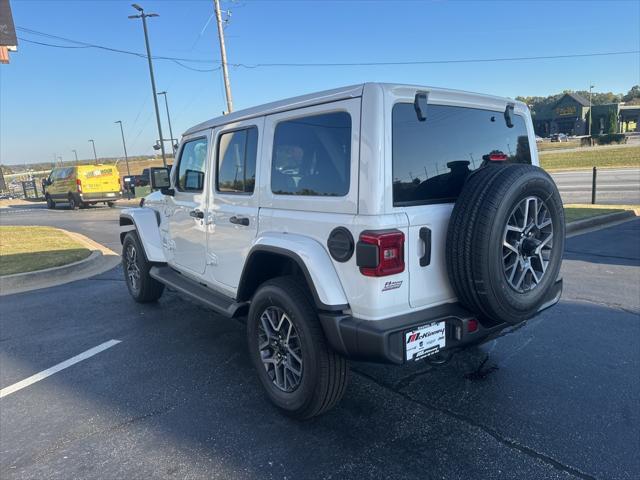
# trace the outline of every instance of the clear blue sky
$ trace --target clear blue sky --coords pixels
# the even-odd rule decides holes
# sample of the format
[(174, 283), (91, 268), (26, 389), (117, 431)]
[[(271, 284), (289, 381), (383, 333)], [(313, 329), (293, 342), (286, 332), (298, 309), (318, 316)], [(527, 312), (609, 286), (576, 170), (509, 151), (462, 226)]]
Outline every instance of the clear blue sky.
[[(238, 0), (222, 2), (233, 13), (226, 31), (229, 62), (251, 64), (266, 62), (374, 62), (509, 57), (601, 52), (640, 49), (640, 1), (511, 2)], [(114, 120), (123, 120), (130, 155), (154, 153), (151, 147), (157, 137), (146, 59), (93, 49), (61, 49), (20, 42), (18, 52), (12, 54), (10, 65), (0, 65), (0, 162), (8, 164), (51, 161), (55, 152), (66, 160), (73, 159), (72, 149), (77, 149), (81, 159), (92, 157), (88, 138), (95, 139), (98, 156), (122, 156), (120, 133)], [(566, 89), (585, 90), (592, 81), (596, 91), (627, 92), (632, 85), (640, 83), (640, 55), (636, 55), (478, 64), (445, 64), (406, 66), (377, 66), (230, 68), (234, 107), (238, 109), (285, 97), (365, 81), (403, 82), (462, 89), (506, 96), (552, 94)], [(43, 1), (11, 0), (15, 25), (77, 40), (143, 53), (144, 43), (140, 21), (126, 18), (135, 12), (128, 1)], [(219, 61), (219, 52), (214, 19), (204, 28), (213, 11), (213, 1), (138, 1), (145, 9), (161, 15), (148, 21), (153, 55)], [(155, 65), (158, 90), (168, 90), (175, 136), (192, 125), (220, 114), (226, 107), (220, 72), (193, 72), (168, 61), (156, 60)], [(66, 42), (19, 31), (21, 38), (62, 45)], [(187, 64), (197, 68), (214, 68), (215, 64)]]

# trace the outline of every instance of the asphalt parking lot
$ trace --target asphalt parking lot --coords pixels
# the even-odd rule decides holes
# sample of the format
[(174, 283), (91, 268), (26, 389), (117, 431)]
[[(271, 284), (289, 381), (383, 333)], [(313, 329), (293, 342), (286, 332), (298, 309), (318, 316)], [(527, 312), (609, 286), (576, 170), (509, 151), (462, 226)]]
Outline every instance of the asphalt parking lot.
[[(402, 367), (352, 363), (351, 382), (342, 404), (324, 416), (302, 424), (284, 417), (267, 402), (248, 359), (242, 323), (225, 320), (167, 291), (157, 305), (139, 305), (130, 300), (119, 267), (95, 278), (34, 292), (0, 297), (0, 389), (112, 340), (109, 347), (33, 384), (0, 398), (0, 478), (191, 478), (338, 478), (432, 478), (436, 479), (517, 478), (640, 479), (640, 223), (639, 219), (568, 239), (563, 269), (565, 291), (561, 304), (492, 342), (460, 354), (442, 368), (419, 363)], [(79, 211), (28, 209), (0, 213), (0, 224), (51, 224), (80, 232), (118, 251), (117, 210), (100, 208)]]

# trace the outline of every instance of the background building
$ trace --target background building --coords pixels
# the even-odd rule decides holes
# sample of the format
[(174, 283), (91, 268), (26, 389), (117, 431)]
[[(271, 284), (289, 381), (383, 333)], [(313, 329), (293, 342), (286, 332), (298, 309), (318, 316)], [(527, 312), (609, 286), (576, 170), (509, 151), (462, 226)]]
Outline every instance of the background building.
[(588, 123), (592, 114), (593, 118), (591, 128), (592, 135), (596, 135), (608, 133), (622, 133), (640, 131), (640, 105), (626, 105), (622, 103), (613, 103), (601, 105), (592, 105), (590, 114), (589, 101), (580, 95), (573, 93), (567, 93), (554, 103), (533, 108), (532, 115), (536, 134), (544, 138), (556, 133), (564, 133), (568, 135), (589, 135)]
[(0, 0), (0, 63), (9, 63), (9, 51), (17, 51), (17, 39), (13, 20), (9, 0)]

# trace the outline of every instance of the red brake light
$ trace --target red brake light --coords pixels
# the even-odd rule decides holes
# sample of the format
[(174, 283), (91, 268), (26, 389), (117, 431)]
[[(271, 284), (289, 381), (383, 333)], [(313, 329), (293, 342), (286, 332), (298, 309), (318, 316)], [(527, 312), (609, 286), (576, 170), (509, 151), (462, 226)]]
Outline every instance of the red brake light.
[(359, 248), (357, 253), (358, 259), (357, 264), (359, 265), (361, 273), (366, 276), (376, 276), (376, 277), (396, 274), (404, 271), (404, 233), (397, 230), (385, 230), (383, 231), (367, 231), (361, 233), (358, 246)]
[(472, 333), (478, 330), (478, 320), (474, 318), (470, 319), (469, 319), (467, 323), (467, 329), (468, 333)]
[(82, 184), (81, 179), (77, 178), (76, 181), (77, 188), (79, 192), (82, 192)]
[(496, 153), (494, 154), (490, 154), (489, 156), (489, 160), (492, 161), (506, 161), (508, 158), (506, 154), (500, 153)]

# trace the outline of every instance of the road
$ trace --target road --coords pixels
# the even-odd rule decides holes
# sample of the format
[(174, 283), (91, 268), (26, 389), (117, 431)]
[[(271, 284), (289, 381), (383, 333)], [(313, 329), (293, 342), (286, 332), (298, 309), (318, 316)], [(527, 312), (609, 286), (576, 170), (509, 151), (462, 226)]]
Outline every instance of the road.
[[(458, 355), (446, 366), (434, 367), (421, 363), (401, 367), (353, 363), (349, 388), (341, 405), (322, 417), (302, 423), (285, 418), (267, 402), (247, 356), (244, 328), (239, 322), (224, 320), (168, 291), (155, 306), (131, 302), (119, 268), (91, 279), (34, 292), (0, 297), (0, 386), (4, 388), (113, 339), (121, 342), (0, 400), (0, 479), (234, 478), (245, 479), (351, 478), (632, 479), (640, 478), (640, 375), (640, 269), (640, 219), (568, 240), (563, 271), (566, 291), (560, 304), (498, 339)], [(109, 244), (117, 239), (116, 210), (21, 213), (9, 218), (22, 223), (53, 222)]]
[[(598, 169), (597, 176), (596, 202), (600, 204), (640, 204), (640, 169), (636, 168), (614, 169), (603, 169)], [(592, 170), (556, 172), (551, 174), (558, 186), (564, 203), (591, 203), (592, 175)]]

